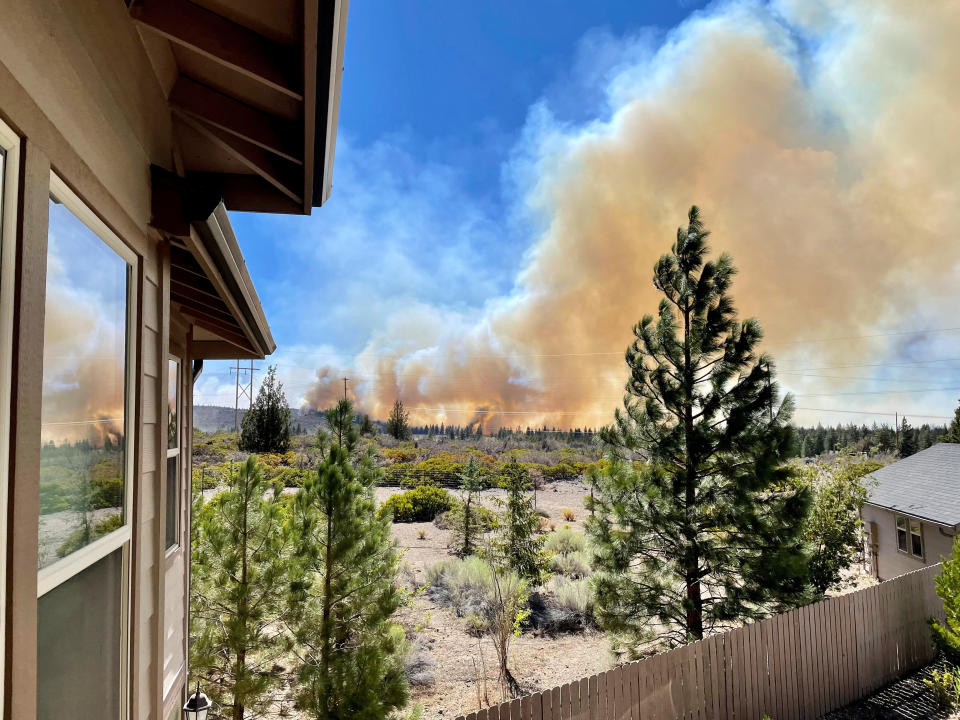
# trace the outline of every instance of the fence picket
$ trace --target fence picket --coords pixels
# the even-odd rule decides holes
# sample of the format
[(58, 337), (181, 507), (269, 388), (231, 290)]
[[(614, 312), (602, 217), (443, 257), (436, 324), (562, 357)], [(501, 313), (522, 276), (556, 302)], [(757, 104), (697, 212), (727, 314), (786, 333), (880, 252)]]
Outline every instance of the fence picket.
[(639, 688), (640, 676), (641, 662), (634, 662), (625, 666), (625, 676), (627, 676), (628, 686), (628, 692), (627, 696), (629, 711), (628, 717), (632, 720), (643, 720), (640, 711), (640, 686)]
[(833, 599), (823, 603), (824, 623), (824, 633), (823, 637), (827, 676), (827, 687), (826, 708), (837, 706), (838, 696), (838, 670), (836, 632), (836, 603)]

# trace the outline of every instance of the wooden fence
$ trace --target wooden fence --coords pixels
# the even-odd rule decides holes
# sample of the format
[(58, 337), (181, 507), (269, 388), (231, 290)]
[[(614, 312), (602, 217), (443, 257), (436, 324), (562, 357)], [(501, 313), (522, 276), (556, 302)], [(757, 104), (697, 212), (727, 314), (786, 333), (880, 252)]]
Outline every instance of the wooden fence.
[(934, 653), (927, 621), (931, 617), (943, 618), (943, 608), (933, 584), (941, 566), (934, 565), (859, 591), (801, 608), (592, 676), (462, 716), (456, 720), (742, 720), (760, 720), (767, 714), (774, 720), (813, 719), (856, 700), (932, 660)]

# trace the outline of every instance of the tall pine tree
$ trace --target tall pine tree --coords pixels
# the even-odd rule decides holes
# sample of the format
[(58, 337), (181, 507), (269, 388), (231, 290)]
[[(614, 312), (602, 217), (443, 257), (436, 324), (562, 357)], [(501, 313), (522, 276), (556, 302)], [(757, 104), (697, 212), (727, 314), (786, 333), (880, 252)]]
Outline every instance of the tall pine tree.
[(918, 449), (917, 436), (916, 431), (909, 423), (906, 417), (903, 417), (899, 430), (899, 457), (904, 458), (908, 457), (916, 453)]
[(672, 645), (698, 639), (713, 630), (809, 601), (808, 553), (800, 537), (810, 500), (806, 489), (787, 489), (787, 471), (780, 465), (790, 446), (790, 398), (775, 407), (777, 395), (772, 360), (756, 351), (763, 332), (754, 318), (739, 323), (729, 292), (735, 270), (727, 254), (706, 263), (708, 235), (694, 206), (669, 253), (655, 264), (653, 284), (663, 294), (657, 318), (647, 315), (633, 328), (635, 339), (625, 354), (630, 373), (622, 410), (601, 434), (610, 463), (590, 476), (594, 496), (588, 530), (593, 542), (597, 612), (617, 648), (635, 652), (640, 644), (656, 636)]
[(239, 442), (239, 448), (250, 452), (275, 453), (284, 452), (289, 448), (290, 436), (291, 413), (281, 383), (276, 379), (276, 366), (270, 366), (267, 374), (260, 388), (256, 399), (243, 417)]
[(345, 398), (325, 414), (331, 433), (319, 442), (322, 461), (315, 475), (305, 480), (291, 507), (297, 540), (298, 577), (293, 584), (292, 625), (299, 656), (299, 707), (318, 720), (381, 720), (406, 703), (408, 693), (403, 664), (405, 645), (404, 631), (390, 620), (403, 599), (396, 580), (399, 555), (390, 537), (389, 519), (377, 519), (373, 489), (378, 474), (370, 451), (361, 451), (351, 403)]
[(243, 720), (244, 715), (258, 717), (268, 708), (276, 679), (271, 672), (273, 664), (286, 648), (286, 642), (278, 629), (285, 605), (290, 558), (284, 508), (280, 500), (282, 487), (267, 480), (255, 456), (251, 456), (229, 480), (229, 487), (204, 504), (198, 497), (195, 519), (191, 569), (192, 573), (191, 634), (190, 652), (192, 670), (206, 678), (204, 689), (219, 704), (228, 709), (232, 720)]
[(402, 402), (398, 397), (389, 415), (386, 426), (388, 434), (398, 440), (408, 440), (411, 436), (411, 432), (409, 426), (409, 413), (405, 409)]
[(939, 441), (943, 442), (960, 443), (960, 405), (955, 411), (954, 419), (951, 422), (946, 434), (940, 437)]

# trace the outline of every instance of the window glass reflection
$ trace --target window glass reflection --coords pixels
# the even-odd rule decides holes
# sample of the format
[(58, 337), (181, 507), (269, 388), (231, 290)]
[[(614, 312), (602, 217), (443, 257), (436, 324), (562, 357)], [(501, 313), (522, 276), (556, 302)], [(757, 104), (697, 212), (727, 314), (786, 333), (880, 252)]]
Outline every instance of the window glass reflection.
[(124, 488), (125, 387), (128, 267), (125, 261), (65, 207), (51, 198), (50, 205), (44, 333), (39, 542), (38, 566), (42, 569), (123, 525)]
[(178, 411), (179, 403), (179, 362), (171, 359), (168, 363), (168, 416), (167, 420), (168, 438), (168, 449), (178, 448), (179, 438)]

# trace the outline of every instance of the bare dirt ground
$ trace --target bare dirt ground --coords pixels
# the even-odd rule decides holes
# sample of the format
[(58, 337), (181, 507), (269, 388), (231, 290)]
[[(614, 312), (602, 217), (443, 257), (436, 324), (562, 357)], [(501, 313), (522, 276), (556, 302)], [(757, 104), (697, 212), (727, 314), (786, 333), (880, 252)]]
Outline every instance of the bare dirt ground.
[[(412, 653), (419, 653), (426, 666), (424, 676), (433, 675), (431, 684), (411, 686), (411, 704), (423, 705), (425, 720), (448, 720), (502, 699), (497, 677), (496, 656), (491, 640), (470, 635), (464, 621), (447, 608), (437, 605), (425, 592), (416, 595), (411, 605), (398, 614), (413, 643)], [(526, 692), (550, 688), (572, 679), (609, 669), (613, 664), (606, 638), (598, 631), (548, 637), (528, 632), (512, 641), (510, 662), (511, 670)], [(450, 533), (429, 523), (406, 523), (393, 525), (393, 536), (404, 550), (404, 577), (410, 588), (426, 584), (426, 567), (451, 557), (448, 546)], [(567, 525), (581, 533), (586, 513), (583, 503), (586, 488), (582, 483), (556, 482), (537, 492), (537, 506), (557, 528)], [(482, 493), (482, 503), (490, 508), (495, 505), (494, 498), (505, 496), (499, 489)], [(377, 500), (381, 502), (401, 488), (381, 487), (376, 490)], [(563, 509), (573, 510), (574, 521), (564, 521)]]

